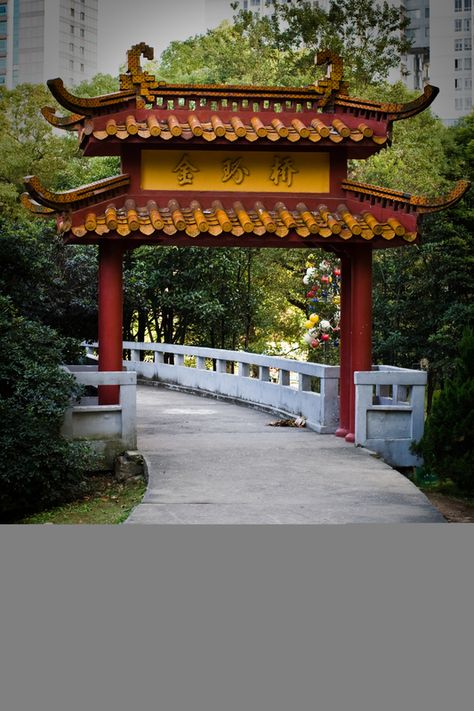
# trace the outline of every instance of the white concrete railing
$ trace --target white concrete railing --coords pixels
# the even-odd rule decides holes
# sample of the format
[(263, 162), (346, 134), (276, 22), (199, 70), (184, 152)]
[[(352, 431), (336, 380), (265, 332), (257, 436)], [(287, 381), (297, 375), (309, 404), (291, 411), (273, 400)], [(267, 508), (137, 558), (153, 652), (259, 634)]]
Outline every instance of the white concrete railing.
[[(245, 352), (158, 343), (146, 343), (124, 342), (123, 349), (130, 352), (130, 360), (124, 361), (124, 367), (137, 372), (139, 377), (181, 387), (223, 396), (246, 403), (268, 408), (287, 416), (303, 416), (310, 428), (320, 433), (332, 433), (338, 428), (338, 391), (339, 367), (305, 362)], [(97, 344), (84, 344), (90, 356), (96, 353)], [(152, 361), (140, 361), (140, 352), (145, 352)], [(164, 363), (167, 355), (173, 355), (174, 364)], [(234, 364), (234, 374), (230, 364)]]
[(427, 372), (381, 365), (374, 368), (373, 372), (356, 372), (354, 376), (356, 388), (355, 443), (379, 453), (385, 461), (394, 466), (415, 466), (420, 464), (421, 460), (410, 452), (410, 446), (413, 441), (419, 441), (423, 435), (425, 390), (427, 379)]
[[(130, 354), (130, 359), (123, 362), (125, 368), (142, 378), (188, 389), (216, 394), (249, 404), (265, 407), (286, 415), (305, 417), (310, 428), (320, 433), (334, 433), (338, 427), (339, 409), (339, 367), (305, 362), (245, 352), (158, 343), (124, 342), (123, 347)], [(422, 437), (424, 426), (424, 398), (427, 376), (425, 372), (381, 365), (373, 367), (373, 372), (358, 372), (354, 373), (356, 393), (355, 443), (377, 452), (392, 466), (412, 466), (420, 463), (419, 459), (410, 453), (410, 444)], [(84, 344), (90, 358), (97, 358), (97, 343)], [(140, 360), (140, 353), (145, 353), (147, 360)], [(172, 355), (174, 363), (164, 363)]]
[(136, 430), (136, 372), (97, 372), (97, 366), (81, 366), (67, 365), (63, 369), (74, 375), (79, 384), (96, 388), (103, 385), (120, 385), (120, 399), (118, 405), (99, 405), (97, 396), (85, 396), (77, 403), (72, 404), (65, 412), (62, 434), (68, 439), (83, 439), (89, 442), (97, 458), (96, 468), (110, 469), (116, 456), (126, 450), (135, 450), (137, 445)]

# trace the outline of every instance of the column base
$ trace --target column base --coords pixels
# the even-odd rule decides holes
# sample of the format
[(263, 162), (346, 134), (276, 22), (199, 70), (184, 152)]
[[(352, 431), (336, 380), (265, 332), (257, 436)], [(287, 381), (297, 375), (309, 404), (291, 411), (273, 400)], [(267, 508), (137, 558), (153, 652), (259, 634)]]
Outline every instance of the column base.
[(345, 428), (338, 428), (335, 433), (336, 438), (337, 437), (344, 438), (349, 434), (349, 431)]
[(345, 441), (349, 443), (355, 443), (355, 434), (353, 433), (348, 433), (345, 437)]

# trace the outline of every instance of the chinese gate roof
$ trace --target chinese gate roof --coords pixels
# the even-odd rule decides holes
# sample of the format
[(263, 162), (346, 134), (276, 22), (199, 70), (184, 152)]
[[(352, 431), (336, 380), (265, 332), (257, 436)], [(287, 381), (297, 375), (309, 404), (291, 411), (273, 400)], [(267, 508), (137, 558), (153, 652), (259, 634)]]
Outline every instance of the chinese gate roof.
[(382, 103), (349, 97), (343, 75), (342, 59), (329, 52), (319, 52), (317, 64), (327, 64), (330, 69), (329, 77), (305, 88), (165, 84), (140, 68), (140, 56), (153, 57), (153, 50), (143, 43), (128, 51), (128, 71), (120, 77), (120, 92), (93, 98), (83, 98), (72, 95), (65, 87), (61, 79), (50, 80), (47, 85), (59, 104), (73, 113), (64, 117), (58, 116), (54, 109), (47, 107), (42, 111), (45, 117), (54, 127), (78, 131), (81, 147), (86, 155), (109, 155), (120, 152), (119, 145), (125, 141), (133, 143), (237, 143), (280, 144), (287, 147), (297, 143), (332, 147), (342, 143), (349, 151), (349, 157), (365, 157), (378, 150), (390, 140), (391, 125), (393, 121), (407, 118), (427, 108), (438, 93), (438, 88), (427, 86), (421, 96), (407, 103)]
[(128, 197), (129, 176), (121, 175), (110, 179), (102, 180), (80, 189), (55, 194), (42, 187), (37, 178), (32, 177), (25, 179), (28, 190), (22, 197), (23, 204), (34, 214), (56, 216), (60, 234), (69, 233), (68, 241), (79, 243), (93, 242), (108, 235), (144, 239), (152, 243), (158, 241), (179, 244), (188, 237), (201, 241), (205, 236), (243, 238), (232, 243), (245, 245), (245, 237), (252, 235), (263, 239), (262, 244), (274, 237), (282, 238), (293, 237), (341, 244), (348, 241), (370, 241), (374, 247), (386, 246), (390, 241), (397, 244), (413, 242), (416, 238), (417, 215), (440, 210), (450, 206), (460, 199), (469, 187), (468, 181), (459, 181), (451, 193), (435, 200), (347, 180), (341, 185), (347, 196), (343, 203), (329, 197), (326, 205), (314, 199), (303, 202), (297, 197), (290, 196), (276, 202), (256, 200), (249, 206), (244, 207), (241, 201), (228, 197), (224, 204), (217, 200), (209, 200), (205, 203), (197, 200), (164, 200), (162, 204), (142, 196)]
[(128, 51), (128, 71), (120, 77), (121, 89), (116, 93), (90, 99), (72, 96), (58, 78), (47, 83), (61, 105), (74, 113), (60, 118), (52, 108), (43, 108), (43, 115), (54, 127), (77, 131), (84, 155), (122, 155), (122, 174), (58, 194), (47, 189), (33, 176), (26, 178), (22, 204), (34, 214), (57, 218), (58, 230), (69, 243), (91, 243), (106, 239), (126, 239), (129, 243), (191, 244), (233, 246), (299, 246), (325, 244), (331, 250), (348, 243), (370, 243), (374, 248), (404, 244), (416, 241), (419, 215), (444, 209), (459, 201), (470, 185), (460, 180), (447, 196), (431, 199), (347, 179), (347, 158), (365, 158), (389, 143), (392, 121), (407, 118), (425, 109), (438, 93), (436, 88), (427, 86), (422, 96), (405, 104), (385, 104), (350, 98), (342, 74), (342, 59), (328, 52), (319, 52), (317, 61), (330, 67), (327, 78), (308, 88), (170, 85), (159, 82), (140, 67), (140, 54), (152, 59), (153, 52), (144, 42)]

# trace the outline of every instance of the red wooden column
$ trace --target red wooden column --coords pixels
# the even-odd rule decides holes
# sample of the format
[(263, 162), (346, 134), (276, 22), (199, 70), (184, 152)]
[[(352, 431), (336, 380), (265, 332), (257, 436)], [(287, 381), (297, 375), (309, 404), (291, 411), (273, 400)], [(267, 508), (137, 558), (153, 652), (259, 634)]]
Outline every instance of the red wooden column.
[(355, 442), (355, 396), (354, 371), (370, 371), (372, 366), (372, 251), (370, 246), (360, 244), (352, 251), (351, 302), (351, 357), (350, 380), (350, 423), (349, 432), (346, 436), (346, 441)]
[(350, 432), (350, 409), (351, 387), (350, 375), (351, 373), (351, 258), (346, 254), (340, 255), (341, 267), (341, 308), (340, 331), (341, 346), (340, 347), (340, 372), (339, 405), (340, 412), (339, 417), (339, 427), (335, 434), (339, 437), (344, 437)]
[[(99, 278), (98, 313), (99, 371), (122, 371), (123, 307), (123, 272), (122, 267), (124, 248), (120, 242), (110, 241), (102, 241), (99, 247)], [(99, 405), (119, 404), (119, 386), (100, 386), (99, 391)]]

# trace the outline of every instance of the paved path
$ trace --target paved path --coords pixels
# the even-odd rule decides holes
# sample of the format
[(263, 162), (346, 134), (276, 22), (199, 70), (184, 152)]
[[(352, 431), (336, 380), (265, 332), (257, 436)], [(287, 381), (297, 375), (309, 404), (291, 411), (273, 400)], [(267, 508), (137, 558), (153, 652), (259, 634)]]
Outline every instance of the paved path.
[(268, 426), (276, 417), (252, 409), (221, 401), (159, 388), (138, 386), (138, 447), (149, 463), (149, 486), (143, 501), (131, 514), (127, 523), (192, 524), (308, 524), (374, 522), (439, 522), (444, 520), (424, 496), (404, 477), (366, 451), (348, 444), (332, 435), (319, 435), (309, 430)]

